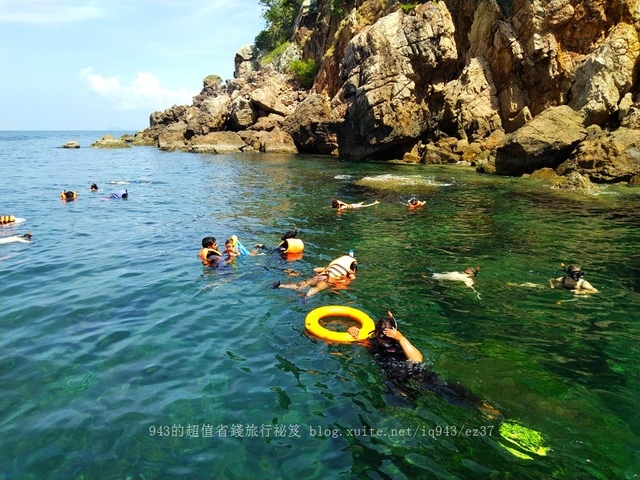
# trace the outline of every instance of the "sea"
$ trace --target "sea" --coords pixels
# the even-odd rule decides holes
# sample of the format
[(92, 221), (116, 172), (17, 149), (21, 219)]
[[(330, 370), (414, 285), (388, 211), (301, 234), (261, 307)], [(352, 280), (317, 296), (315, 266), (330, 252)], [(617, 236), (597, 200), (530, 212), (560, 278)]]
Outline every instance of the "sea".
[[(165, 152), (153, 147), (99, 150), (89, 146), (105, 134), (134, 133), (99, 131), (0, 131), (0, 214), (26, 219), (0, 228), (1, 238), (31, 232), (32, 242), (0, 244), (0, 480), (187, 479), (638, 479), (640, 469), (640, 189), (622, 185), (600, 185), (591, 193), (554, 190), (539, 180), (480, 175), (471, 167), (342, 162), (335, 157), (249, 153), (223, 155)], [(305, 331), (305, 316), (324, 305), (352, 306), (376, 320), (392, 312), (403, 335), (425, 355), (424, 367), (443, 385), (460, 385), (490, 407), (493, 414), (443, 396), (410, 378), (401, 381), (378, 363), (365, 343), (330, 343)], [(268, 288), (275, 282), (296, 283), (313, 277), (315, 269), (352, 250), (358, 263), (357, 278), (343, 288), (327, 289), (305, 300), (302, 290)], [(203, 237), (214, 236), (221, 247), (232, 234), (256, 253), (205, 267), (197, 257)], [(579, 264), (598, 293), (584, 297), (549, 286), (549, 279), (564, 276), (563, 265)], [(302, 257), (285, 258), (272, 251), (294, 225), (305, 247)], [(432, 274), (480, 266), (474, 285), (434, 279)], [(330, 207), (332, 199), (380, 204), (339, 213)], [(345, 330), (353, 321), (339, 317), (326, 319), (326, 329)], [(410, 212), (404, 204), (414, 196), (428, 203)], [(128, 201), (109, 198), (119, 189), (128, 191)], [(76, 191), (76, 201), (62, 201), (62, 191)], [(60, 148), (71, 139), (80, 142), (80, 149)]]

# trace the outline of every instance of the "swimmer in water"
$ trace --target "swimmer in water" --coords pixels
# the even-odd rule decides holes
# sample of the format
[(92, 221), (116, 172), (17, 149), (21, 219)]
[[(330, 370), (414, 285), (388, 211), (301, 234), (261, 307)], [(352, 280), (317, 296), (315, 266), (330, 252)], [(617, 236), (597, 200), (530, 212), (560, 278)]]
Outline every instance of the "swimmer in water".
[(567, 275), (549, 281), (551, 288), (563, 288), (571, 290), (578, 295), (597, 293), (599, 291), (583, 278), (585, 275), (580, 266), (576, 265), (571, 265), (567, 268), (562, 262), (561, 265), (564, 269)]
[(414, 197), (408, 201), (406, 205), (408, 206), (410, 210), (413, 209), (421, 208), (425, 203), (426, 205), (426, 201), (421, 201)]
[[(451, 404), (478, 409), (486, 418), (495, 419), (501, 416), (500, 411), (485, 402), (461, 385), (441, 380), (435, 372), (429, 370), (423, 362), (423, 355), (398, 329), (398, 322), (389, 310), (386, 316), (377, 321), (375, 329), (364, 343), (370, 350), (378, 364), (396, 388), (400, 395), (414, 399), (428, 392), (440, 395)], [(358, 338), (359, 331), (358, 327), (351, 327), (347, 330), (354, 338)]]
[(220, 259), (222, 255), (218, 250), (216, 238), (209, 236), (203, 238), (201, 243), (202, 247), (198, 255), (204, 265), (209, 266), (216, 264)]
[(339, 211), (350, 209), (355, 209), (367, 207), (376, 205), (380, 203), (379, 201), (375, 201), (369, 204), (364, 204), (364, 202), (354, 203), (349, 203), (343, 202), (334, 198), (332, 201), (332, 208), (336, 208)]
[(334, 260), (326, 267), (315, 268), (316, 275), (310, 279), (296, 284), (281, 284), (279, 280), (269, 287), (273, 289), (280, 288), (286, 288), (300, 291), (308, 287), (310, 287), (304, 297), (306, 299), (327, 288), (332, 287), (345, 286), (349, 284), (351, 280), (356, 279), (357, 261), (352, 255), (344, 255)]

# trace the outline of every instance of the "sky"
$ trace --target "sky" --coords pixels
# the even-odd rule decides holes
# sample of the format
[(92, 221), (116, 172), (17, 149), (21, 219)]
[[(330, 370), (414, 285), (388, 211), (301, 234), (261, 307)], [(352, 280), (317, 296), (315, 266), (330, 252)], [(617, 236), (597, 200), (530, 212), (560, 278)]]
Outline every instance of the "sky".
[(235, 52), (252, 42), (265, 25), (259, 0), (0, 0), (0, 130), (122, 130), (139, 131), (149, 126), (151, 112), (164, 110), (174, 105), (191, 105), (193, 97), (201, 91), (203, 79), (212, 73), (224, 80), (233, 78)]

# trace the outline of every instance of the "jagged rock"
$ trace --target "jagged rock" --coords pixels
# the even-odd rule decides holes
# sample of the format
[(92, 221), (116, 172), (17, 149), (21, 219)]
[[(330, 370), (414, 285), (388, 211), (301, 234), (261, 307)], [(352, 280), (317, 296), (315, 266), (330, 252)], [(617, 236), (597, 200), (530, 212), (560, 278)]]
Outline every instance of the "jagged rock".
[(491, 132), (502, 127), (499, 111), (500, 106), (492, 76), (488, 63), (482, 58), (473, 58), (463, 71), (460, 77), (447, 84), (444, 90), (445, 99), (443, 125), (442, 130), (461, 138), (468, 138), (475, 140), (486, 137)]
[(260, 117), (253, 125), (249, 127), (249, 130), (264, 131), (272, 131), (281, 127), (285, 119), (283, 116), (276, 114), (272, 113), (264, 117)]
[(508, 135), (503, 145), (497, 148), (495, 166), (497, 174), (517, 176), (527, 173), (531, 173), (539, 168), (548, 167), (555, 168), (566, 159), (577, 144), (587, 136), (587, 131), (582, 125), (583, 117), (567, 106), (560, 106), (548, 109), (530, 121), (527, 125)]
[(131, 148), (130, 143), (122, 139), (115, 138), (111, 135), (107, 134), (100, 139), (91, 144), (91, 147), (96, 148)]
[(380, 19), (349, 42), (342, 60), (342, 73), (343, 87), (332, 103), (332, 107), (338, 108), (336, 104), (343, 102), (347, 105), (345, 119), (338, 133), (341, 157), (356, 160), (370, 157), (395, 145), (405, 143), (419, 137), (428, 128), (430, 113), (427, 103), (427, 85), (440, 82), (454, 69), (457, 53), (453, 36), (454, 28), (449, 12), (443, 2), (429, 2), (416, 6), (411, 16), (397, 11)]
[[(558, 178), (558, 176), (553, 168), (545, 167), (535, 171), (528, 176), (531, 178), (556, 182)], [(524, 176), (528, 174), (522, 175)]]
[(71, 149), (80, 148), (80, 145), (78, 141), (76, 140), (71, 140), (62, 145), (62, 148), (66, 148)]
[(205, 135), (210, 132), (219, 131), (223, 129), (229, 117), (229, 111), (230, 97), (226, 94), (207, 98), (197, 107), (192, 107), (188, 109), (186, 117), (187, 124), (186, 131), (187, 138), (193, 135)]
[(183, 122), (173, 124), (168, 127), (161, 130), (158, 134), (158, 146), (161, 150), (170, 151), (184, 149), (186, 144), (185, 136), (186, 126)]
[(427, 144), (425, 148), (424, 152), (422, 156), (421, 163), (430, 164), (453, 164), (458, 163), (461, 159), (459, 156), (446, 151), (431, 144)]
[(258, 54), (254, 45), (245, 45), (239, 49), (236, 53), (234, 61), (235, 66), (234, 73), (234, 78), (243, 77), (259, 69), (259, 65), (257, 60)]
[(619, 110), (621, 117), (621, 122), (620, 126), (623, 127), (633, 129), (640, 130), (640, 93), (636, 96), (636, 100), (627, 108), (625, 103)]
[(247, 129), (250, 126), (256, 122), (257, 114), (253, 107), (249, 99), (242, 95), (237, 95), (235, 99), (232, 100), (229, 106), (229, 120), (233, 129), (238, 131)]
[(617, 110), (620, 99), (631, 89), (634, 70), (640, 54), (640, 43), (636, 29), (630, 25), (622, 23), (614, 27), (604, 43), (588, 56), (575, 73), (575, 81), (571, 89), (571, 100), (569, 104), (573, 109), (582, 113), (585, 118), (585, 125), (605, 123)]
[(598, 135), (591, 136), (580, 143), (571, 156), (556, 169), (557, 174), (564, 175), (575, 172), (588, 177), (595, 183), (607, 183), (628, 181), (635, 175), (640, 174), (640, 131), (624, 128), (620, 128), (611, 132), (603, 131)]
[(277, 129), (264, 133), (259, 140), (260, 145), (258, 150), (265, 153), (288, 153), (293, 154), (298, 153), (296, 146), (291, 135), (279, 129)]
[(299, 151), (304, 152), (326, 154), (335, 154), (337, 150), (337, 134), (333, 131), (334, 121), (333, 114), (328, 100), (324, 95), (312, 94), (300, 103), (294, 112), (286, 118), (282, 126), (283, 130), (291, 135)]
[(591, 182), (588, 177), (582, 175), (577, 172), (573, 172), (566, 176), (561, 176), (556, 178), (551, 188), (565, 190), (573, 190), (582, 191), (586, 193), (593, 193), (596, 191), (596, 187)]
[(245, 143), (237, 133), (225, 131), (223, 132), (211, 132), (205, 135), (192, 137), (189, 142), (188, 151), (194, 153), (233, 153), (240, 152), (245, 147)]
[(267, 113), (274, 113), (283, 116), (283, 117), (289, 114), (293, 111), (284, 105), (276, 91), (277, 90), (270, 85), (266, 85), (251, 92), (250, 97), (251, 101), (259, 112), (261, 110)]

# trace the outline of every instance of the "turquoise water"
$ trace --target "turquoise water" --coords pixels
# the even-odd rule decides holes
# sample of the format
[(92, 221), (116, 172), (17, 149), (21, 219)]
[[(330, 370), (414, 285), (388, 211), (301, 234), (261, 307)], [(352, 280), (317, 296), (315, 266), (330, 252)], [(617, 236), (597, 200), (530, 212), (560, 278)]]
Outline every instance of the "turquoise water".
[[(32, 231), (34, 243), (0, 245), (0, 479), (359, 478), (366, 479), (583, 478), (638, 479), (640, 470), (639, 372), (640, 270), (640, 190), (621, 186), (603, 188), (593, 196), (556, 192), (533, 181), (476, 175), (470, 168), (343, 163), (326, 157), (247, 154), (217, 156), (162, 152), (153, 148), (98, 150), (85, 148), (105, 132), (1, 132), (1, 213), (27, 218), (23, 225), (1, 227), (1, 237)], [(414, 400), (401, 395), (385, 378), (367, 350), (361, 346), (328, 344), (304, 333), (304, 318), (313, 308), (328, 304), (350, 305), (378, 318), (392, 309), (404, 334), (424, 353), (430, 367), (444, 379), (458, 381), (501, 412), (504, 420), (541, 432), (549, 453), (524, 459), (504, 448), (511, 445), (499, 434), (498, 421), (425, 392)], [(259, 243), (275, 246), (283, 232), (297, 225), (306, 247), (303, 259), (290, 262), (268, 255), (245, 257), (218, 268), (203, 267), (197, 257), (202, 236), (213, 235), (220, 241), (235, 233), (247, 246)], [(305, 303), (293, 290), (265, 288), (275, 280), (296, 281), (352, 248), (360, 264), (358, 278), (345, 290), (321, 292)], [(599, 293), (587, 299), (545, 287), (549, 278), (561, 276), (560, 262), (581, 264)], [(430, 274), (473, 266), (482, 266), (473, 291), (460, 283), (434, 281)], [(347, 201), (380, 200), (380, 206), (338, 214), (329, 207), (332, 196)], [(421, 211), (409, 212), (401, 204), (414, 194), (430, 201)], [(120, 188), (128, 188), (129, 201), (112, 201), (101, 198)], [(58, 195), (63, 189), (79, 191), (77, 201), (63, 204)], [(72, 150), (57, 148), (75, 138), (83, 148)], [(88, 191), (92, 180), (101, 187), (98, 193)], [(129, 185), (109, 185), (110, 180), (129, 181)]]

